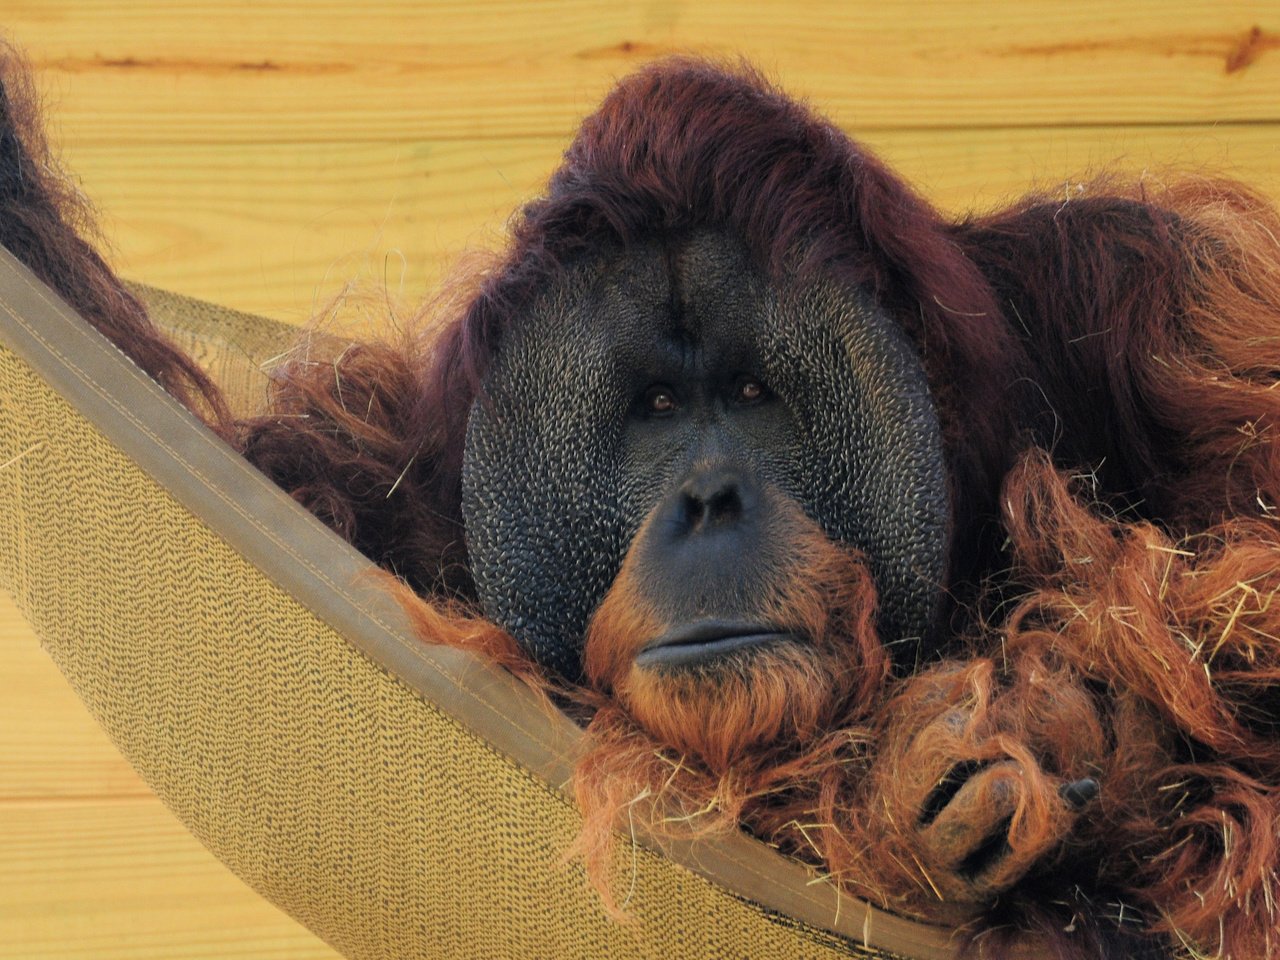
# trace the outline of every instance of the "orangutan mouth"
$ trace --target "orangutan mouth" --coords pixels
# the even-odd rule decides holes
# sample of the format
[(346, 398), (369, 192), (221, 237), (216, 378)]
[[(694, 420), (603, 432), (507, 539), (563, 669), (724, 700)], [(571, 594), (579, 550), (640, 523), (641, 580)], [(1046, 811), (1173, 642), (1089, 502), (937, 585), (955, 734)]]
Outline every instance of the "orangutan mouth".
[(733, 653), (795, 639), (794, 634), (766, 625), (745, 622), (717, 620), (702, 620), (680, 625), (668, 630), (645, 646), (635, 658), (636, 665), (640, 667), (680, 668), (702, 666)]

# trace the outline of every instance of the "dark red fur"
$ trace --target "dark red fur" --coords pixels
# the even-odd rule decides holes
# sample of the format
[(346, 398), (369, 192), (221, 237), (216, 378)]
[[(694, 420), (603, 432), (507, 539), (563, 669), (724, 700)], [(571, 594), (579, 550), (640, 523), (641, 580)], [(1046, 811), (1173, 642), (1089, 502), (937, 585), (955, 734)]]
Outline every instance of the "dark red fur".
[(1081, 185), (1070, 198), (1028, 197), (1015, 207), (953, 227), (954, 239), (991, 280), (1009, 329), (1022, 341), (1018, 365), (1023, 419), (1061, 464), (1094, 468), (1100, 489), (1127, 492), (1122, 502), (1137, 514), (1188, 531), (1238, 513), (1258, 513), (1258, 491), (1274, 506), (1280, 496), (1280, 449), (1267, 441), (1280, 416), (1280, 394), (1276, 390), (1280, 263), (1276, 258), (1279, 219), (1270, 204), (1240, 184), (1190, 177), (1169, 184), (1102, 181)]
[[(464, 427), (492, 354), (533, 293), (601, 244), (633, 245), (660, 233), (716, 224), (743, 236), (760, 268), (781, 279), (794, 270), (823, 272), (869, 289), (918, 344), (941, 412), (956, 516), (951, 589), (958, 600), (948, 660), (890, 680), (868, 646), (871, 600), (856, 564), (825, 589), (862, 598), (834, 619), (831, 647), (860, 651), (859, 697), (844, 691), (803, 718), (783, 720), (764, 750), (688, 742), (678, 756), (653, 739), (664, 706), (648, 694), (629, 706), (621, 668), (597, 665), (593, 717), (577, 784), (588, 821), (581, 852), (598, 864), (616, 818), (644, 797), (661, 797), (650, 826), (698, 831), (740, 824), (824, 868), (848, 890), (908, 912), (939, 916), (934, 868), (914, 857), (909, 772), (925, 750), (1000, 762), (1018, 799), (1009, 842), (1037, 871), (987, 914), (975, 944), (1004, 922), (1041, 929), (1059, 956), (1095, 956), (1102, 927), (1063, 932), (1073, 910), (1105, 914), (1106, 904), (1054, 904), (1075, 880), (1140, 909), (1149, 928), (1243, 960), (1273, 949), (1280, 789), (1280, 581), (1274, 508), (1279, 501), (1280, 223), (1270, 206), (1239, 185), (1199, 180), (1169, 185), (1093, 184), (1066, 198), (1037, 197), (988, 216), (950, 224), (839, 131), (751, 74), (678, 59), (626, 78), (583, 127), (543, 197), (520, 212), (506, 256), (404, 341), (323, 348), (279, 373), (269, 413), (236, 425), (201, 372), (164, 342), (78, 231), (88, 229), (83, 206), (56, 175), (14, 71), (6, 72), (0, 131), (0, 239), (85, 315), (340, 533), (432, 597), (471, 598), (459, 509)], [(465, 614), (420, 604), (415, 615), (426, 636), (480, 649), (543, 685), (502, 632)], [(1104, 783), (1098, 812), (1071, 826), (1054, 797), (1062, 781), (1086, 774)], [(636, 641), (625, 576), (603, 609), (617, 651)], [(944, 737), (919, 735), (948, 712), (965, 718)]]
[(226, 434), (230, 415), (220, 393), (196, 363), (169, 344), (150, 322), (143, 305), (116, 278), (89, 241), (96, 233), (88, 202), (61, 171), (44, 138), (31, 79), (17, 55), (0, 41), (0, 244), (14, 253), (43, 281), (55, 289), (76, 311), (121, 345), (140, 366), (187, 405), (202, 412), (211, 425)]

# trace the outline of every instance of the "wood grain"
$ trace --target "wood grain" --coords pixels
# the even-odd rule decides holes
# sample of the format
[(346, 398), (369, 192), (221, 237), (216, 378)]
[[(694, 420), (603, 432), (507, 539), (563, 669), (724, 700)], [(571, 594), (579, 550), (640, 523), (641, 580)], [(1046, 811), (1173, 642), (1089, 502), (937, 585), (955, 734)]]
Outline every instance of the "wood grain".
[[(520, 203), (536, 195), (558, 162), (569, 135), (559, 138), (380, 143), (157, 144), (148, 147), (78, 146), (67, 150), (66, 163), (80, 175), (85, 193), (98, 203), (117, 252), (116, 265), (130, 277), (250, 311), (301, 322), (352, 279), (386, 283), (412, 301), (426, 295), (464, 251), (501, 247), (506, 220)], [(1170, 168), (1235, 175), (1280, 199), (1280, 139), (1274, 126), (1255, 124), (1224, 124), (1213, 127), (1172, 126), (1040, 128), (1007, 130), (873, 131), (862, 139), (939, 206), (952, 213), (992, 207), (1037, 185), (1055, 192), (1092, 171), (1108, 168), (1157, 176)]]
[(1280, 13), (1274, 3), (1203, 0), (1082, 0), (1069, 4), (1037, 0), (919, 4), (917, 0), (769, 2), (655, 0), (641, 5), (572, 0), (473, 3), (327, 0), (217, 3), (201, 0), (120, 4), (110, 0), (7, 0), (6, 29), (29, 51), (75, 137), (96, 143), (278, 141), (427, 139), (559, 135), (572, 128), (618, 75), (658, 56), (679, 51), (753, 60), (795, 94), (807, 96), (841, 123), (863, 129), (1267, 121), (1280, 119)]
[(157, 800), (59, 805), (4, 805), (0, 822), (0, 896), (4, 911), (2, 956), (18, 958), (98, 958), (102, 960), (169, 960), (173, 958), (337, 958), (335, 951), (241, 883), (172, 818)]

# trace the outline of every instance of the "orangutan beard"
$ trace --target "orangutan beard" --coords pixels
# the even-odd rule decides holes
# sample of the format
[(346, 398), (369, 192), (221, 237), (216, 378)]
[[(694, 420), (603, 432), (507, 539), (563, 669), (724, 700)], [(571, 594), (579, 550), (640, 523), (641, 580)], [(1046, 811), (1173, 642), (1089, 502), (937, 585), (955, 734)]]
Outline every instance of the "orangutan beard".
[(801, 749), (816, 736), (870, 707), (890, 668), (889, 659), (875, 629), (876, 592), (865, 561), (856, 550), (832, 541), (796, 507), (790, 505), (772, 533), (787, 548), (770, 588), (751, 605), (750, 620), (779, 629), (780, 639), (728, 654), (709, 663), (677, 669), (639, 665), (636, 655), (671, 626), (646, 596), (631, 553), (589, 626), (585, 650), (587, 676), (597, 689), (609, 694), (654, 740), (704, 764), (710, 772), (723, 773), (745, 757), (779, 749)]

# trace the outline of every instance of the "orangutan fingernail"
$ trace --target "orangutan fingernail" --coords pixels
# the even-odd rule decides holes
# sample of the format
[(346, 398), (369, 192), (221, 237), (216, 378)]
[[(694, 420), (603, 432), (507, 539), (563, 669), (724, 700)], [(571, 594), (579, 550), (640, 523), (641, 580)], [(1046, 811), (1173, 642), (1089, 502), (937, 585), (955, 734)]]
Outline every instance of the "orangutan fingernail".
[(1075, 811), (1081, 810), (1095, 798), (1100, 791), (1100, 786), (1097, 780), (1090, 778), (1086, 778), (1065, 784), (1059, 790), (1062, 799)]

